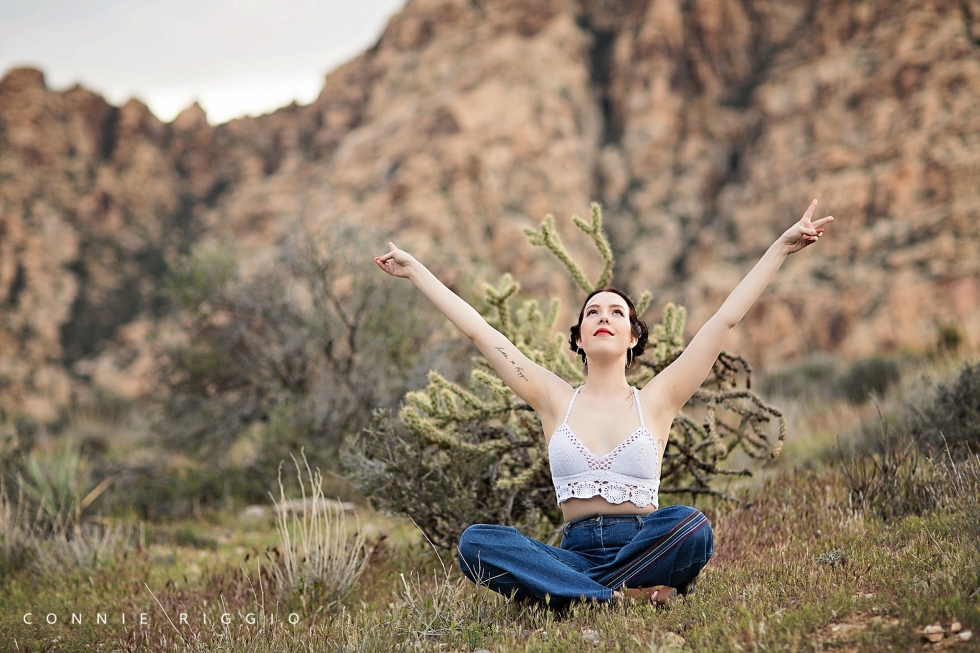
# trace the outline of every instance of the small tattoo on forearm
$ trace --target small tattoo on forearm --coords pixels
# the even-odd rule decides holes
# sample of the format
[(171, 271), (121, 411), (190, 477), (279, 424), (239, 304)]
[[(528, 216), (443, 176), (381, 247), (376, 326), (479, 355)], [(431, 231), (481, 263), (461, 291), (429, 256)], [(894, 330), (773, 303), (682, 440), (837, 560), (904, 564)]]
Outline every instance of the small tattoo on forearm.
[(516, 365), (516, 361), (510, 360), (510, 358), (503, 347), (495, 347), (495, 349), (500, 352), (505, 359), (509, 360), (512, 366), (515, 366), (518, 376), (523, 379), (527, 381), (528, 380), (524, 373), (524, 368)]

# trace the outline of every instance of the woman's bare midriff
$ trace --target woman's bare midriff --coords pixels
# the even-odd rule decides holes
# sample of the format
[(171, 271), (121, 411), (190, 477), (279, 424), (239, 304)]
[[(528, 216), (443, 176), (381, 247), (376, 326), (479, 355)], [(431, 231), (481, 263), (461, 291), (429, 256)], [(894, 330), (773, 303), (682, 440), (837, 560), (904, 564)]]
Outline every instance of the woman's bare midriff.
[(612, 504), (601, 497), (597, 496), (586, 499), (572, 498), (568, 499), (561, 504), (562, 511), (566, 522), (601, 514), (605, 515), (616, 514), (649, 514), (657, 509), (653, 504), (640, 508), (629, 502), (618, 504)]

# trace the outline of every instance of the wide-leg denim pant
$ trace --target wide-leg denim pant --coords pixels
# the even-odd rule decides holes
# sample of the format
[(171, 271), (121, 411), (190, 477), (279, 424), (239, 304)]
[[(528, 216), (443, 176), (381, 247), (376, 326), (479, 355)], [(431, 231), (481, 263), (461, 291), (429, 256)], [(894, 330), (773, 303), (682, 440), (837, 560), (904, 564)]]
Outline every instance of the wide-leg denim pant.
[(611, 600), (613, 591), (626, 587), (650, 587), (656, 585), (667, 585), (684, 591), (713, 555), (713, 532), (705, 516), (694, 508), (683, 506), (667, 506), (646, 515), (601, 515), (565, 523), (561, 547), (550, 546), (524, 535), (513, 527), (480, 524), (469, 527), (461, 537), (458, 552), (459, 566), (468, 578), (497, 592), (520, 599), (549, 599), (550, 605), (563, 605), (578, 599)]

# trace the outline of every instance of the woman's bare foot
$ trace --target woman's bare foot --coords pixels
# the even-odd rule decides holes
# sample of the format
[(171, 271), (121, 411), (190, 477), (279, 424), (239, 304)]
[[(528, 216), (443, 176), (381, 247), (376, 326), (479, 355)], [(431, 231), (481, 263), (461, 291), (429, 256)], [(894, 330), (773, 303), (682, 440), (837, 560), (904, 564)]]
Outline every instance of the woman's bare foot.
[(617, 600), (622, 600), (628, 598), (636, 600), (643, 600), (648, 601), (659, 607), (667, 605), (677, 597), (678, 593), (675, 588), (663, 585), (659, 585), (647, 588), (626, 588), (619, 590), (613, 592), (613, 598)]

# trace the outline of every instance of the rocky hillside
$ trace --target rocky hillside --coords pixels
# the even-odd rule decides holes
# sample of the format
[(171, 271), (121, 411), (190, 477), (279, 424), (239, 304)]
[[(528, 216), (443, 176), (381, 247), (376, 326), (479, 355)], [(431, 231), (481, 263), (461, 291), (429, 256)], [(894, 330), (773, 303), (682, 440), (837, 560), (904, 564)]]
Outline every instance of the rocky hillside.
[(266, 116), (210, 126), (197, 105), (165, 125), (136, 100), (117, 108), (83, 88), (52, 92), (36, 69), (9, 70), (0, 87), (0, 407), (49, 420), (88, 384), (135, 397), (153, 389), (153, 361), (145, 342), (165, 310), (158, 293), (165, 270), (194, 242), (234, 241), (253, 270), (298, 221), (323, 229), (338, 223), (377, 224), (451, 283), (468, 274), (510, 270), (533, 293), (557, 293), (574, 304), (579, 298), (545, 254), (528, 246), (521, 230), (553, 212), (576, 250), (567, 215), (587, 213), (590, 199), (602, 202), (619, 264), (616, 283), (634, 292), (654, 289), (653, 320), (668, 299), (688, 305), (693, 329), (707, 318), (782, 228), (795, 221), (813, 196), (838, 220), (819, 245), (788, 261), (776, 282), (740, 326), (729, 347), (762, 366), (825, 350), (846, 356), (933, 347), (939, 325), (956, 323), (972, 347), (980, 346), (980, 6), (977, 0), (831, 2), (813, 0), (413, 0), (390, 24), (376, 46), (328, 76), (319, 98), (309, 106), (292, 105)]

